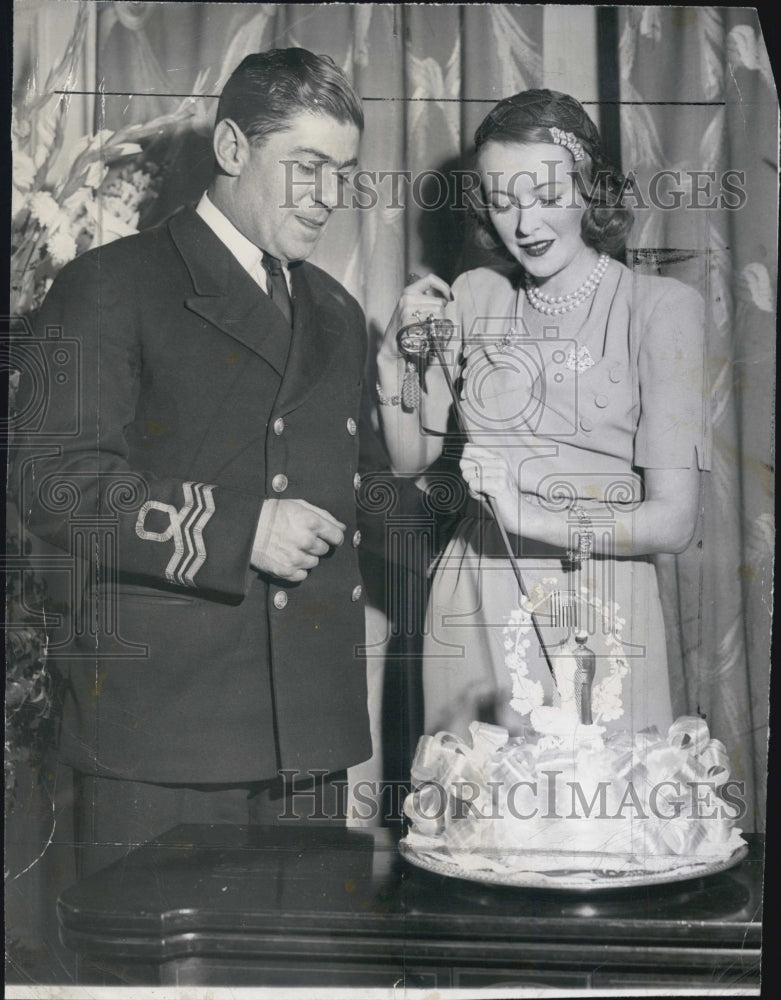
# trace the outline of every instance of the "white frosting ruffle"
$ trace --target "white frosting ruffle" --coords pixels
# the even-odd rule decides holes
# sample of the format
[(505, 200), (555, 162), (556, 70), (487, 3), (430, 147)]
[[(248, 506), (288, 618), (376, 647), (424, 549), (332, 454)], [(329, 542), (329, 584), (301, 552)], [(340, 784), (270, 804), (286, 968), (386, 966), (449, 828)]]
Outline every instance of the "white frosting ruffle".
[(654, 727), (636, 734), (620, 733), (605, 737), (600, 726), (583, 726), (566, 714), (552, 708), (535, 717), (545, 733), (530, 729), (524, 736), (510, 738), (504, 728), (472, 722), (469, 743), (446, 731), (420, 739), (412, 767), (413, 790), (406, 798), (403, 811), (412, 823), (404, 842), (418, 854), (447, 859), (464, 871), (560, 871), (661, 872), (698, 860), (726, 858), (743, 842), (735, 823), (739, 811), (735, 799), (720, 794), (729, 777), (729, 762), (724, 745), (710, 737), (706, 723), (698, 717), (678, 717), (663, 738)]

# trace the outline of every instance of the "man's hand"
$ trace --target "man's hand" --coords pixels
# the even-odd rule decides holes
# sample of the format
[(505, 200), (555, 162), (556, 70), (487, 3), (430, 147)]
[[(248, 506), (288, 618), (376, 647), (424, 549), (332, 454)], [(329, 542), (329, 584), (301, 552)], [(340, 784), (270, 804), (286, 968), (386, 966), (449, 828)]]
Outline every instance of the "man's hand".
[(263, 503), (253, 543), (251, 564), (254, 569), (290, 582), (301, 582), (331, 548), (342, 544), (346, 527), (326, 511), (300, 499), (268, 499)]

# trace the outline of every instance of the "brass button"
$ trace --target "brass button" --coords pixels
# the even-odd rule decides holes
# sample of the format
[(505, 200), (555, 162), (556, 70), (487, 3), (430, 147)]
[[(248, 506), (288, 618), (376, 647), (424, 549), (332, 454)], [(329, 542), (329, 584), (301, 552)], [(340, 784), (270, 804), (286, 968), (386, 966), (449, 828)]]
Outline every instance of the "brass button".
[(287, 476), (281, 473), (274, 476), (272, 480), (272, 489), (278, 493), (284, 492), (288, 486), (288, 481)]
[(283, 591), (277, 591), (274, 597), (273, 601), (276, 608), (281, 610), (285, 608), (288, 602), (288, 595)]
[(273, 426), (273, 430), (276, 436), (281, 436), (285, 429), (285, 423), (284, 419), (280, 417), (275, 420)]
[(591, 420), (584, 416), (580, 421), (580, 426), (583, 431), (588, 432), (592, 430), (593, 424)]
[(615, 384), (622, 382), (623, 377), (623, 370), (619, 367), (615, 367), (610, 370), (609, 375), (609, 380)]
[(355, 490), (359, 490), (361, 483), (361, 478), (360, 474), (356, 473), (353, 480), (353, 485)]
[(358, 547), (361, 541), (362, 536), (360, 530), (357, 530), (354, 534), (352, 538), (352, 547)]
[(352, 591), (351, 600), (356, 603), (360, 598), (362, 594), (362, 585), (357, 585)]
[(606, 394), (600, 393), (595, 396), (595, 405), (600, 408), (604, 408), (608, 406), (609, 398)]
[(351, 436), (355, 436), (357, 429), (357, 425), (355, 420), (351, 417), (347, 419), (346, 427), (348, 432)]

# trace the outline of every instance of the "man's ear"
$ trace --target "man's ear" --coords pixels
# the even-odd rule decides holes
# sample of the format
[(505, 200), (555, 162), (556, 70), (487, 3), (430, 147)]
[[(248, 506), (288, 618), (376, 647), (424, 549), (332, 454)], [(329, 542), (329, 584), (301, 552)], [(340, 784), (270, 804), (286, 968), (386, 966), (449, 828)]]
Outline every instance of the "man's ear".
[(220, 120), (215, 127), (213, 138), (213, 146), (215, 157), (220, 168), (227, 174), (231, 176), (239, 176), (247, 161), (249, 153), (249, 144), (247, 138), (237, 124), (229, 118)]

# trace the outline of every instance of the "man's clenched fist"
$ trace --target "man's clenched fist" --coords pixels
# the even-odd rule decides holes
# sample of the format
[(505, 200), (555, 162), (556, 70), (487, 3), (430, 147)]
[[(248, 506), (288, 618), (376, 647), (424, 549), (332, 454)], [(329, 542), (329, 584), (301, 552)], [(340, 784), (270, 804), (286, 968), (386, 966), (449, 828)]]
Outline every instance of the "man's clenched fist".
[(346, 526), (326, 511), (300, 499), (269, 499), (263, 502), (252, 548), (251, 565), (257, 570), (290, 582), (301, 582), (331, 548), (343, 544)]

